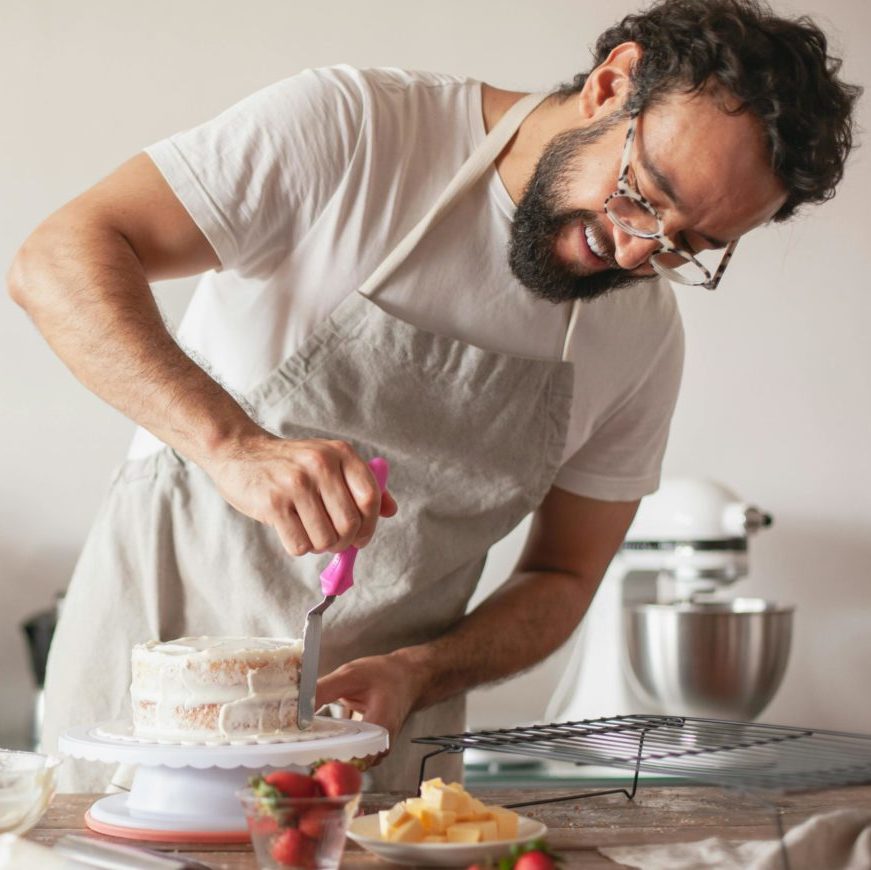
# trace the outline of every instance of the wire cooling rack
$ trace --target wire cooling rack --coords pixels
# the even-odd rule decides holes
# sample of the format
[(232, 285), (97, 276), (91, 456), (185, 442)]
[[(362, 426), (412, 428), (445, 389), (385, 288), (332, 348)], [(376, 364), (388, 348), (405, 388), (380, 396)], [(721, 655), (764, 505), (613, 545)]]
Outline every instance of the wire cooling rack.
[(561, 800), (621, 792), (631, 799), (636, 791), (639, 772), (673, 775), (704, 784), (785, 792), (871, 782), (871, 735), (710, 719), (649, 715), (634, 715), (420, 738), (414, 742), (438, 746), (422, 760), (419, 779), (424, 780), (427, 759), (444, 752), (459, 752), (472, 748), (585, 764), (630, 769), (634, 774), (631, 790), (617, 789), (556, 799)]
[(630, 769), (633, 773), (632, 786), (511, 804), (512, 808), (621, 793), (631, 800), (636, 794), (640, 772), (673, 775), (700, 783), (726, 787), (748, 793), (771, 811), (780, 846), (782, 870), (791, 870), (780, 809), (758, 792), (786, 792), (871, 782), (871, 735), (711, 719), (649, 715), (632, 715), (417, 739), (413, 742), (439, 747), (422, 758), (419, 781), (424, 781), (427, 760), (439, 754), (474, 748), (576, 763)]

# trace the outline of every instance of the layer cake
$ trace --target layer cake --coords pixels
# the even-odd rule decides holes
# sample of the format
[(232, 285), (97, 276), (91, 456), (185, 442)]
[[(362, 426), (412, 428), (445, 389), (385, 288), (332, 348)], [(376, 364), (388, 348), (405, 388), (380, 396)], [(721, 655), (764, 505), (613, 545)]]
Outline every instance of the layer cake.
[(149, 641), (135, 646), (132, 653), (131, 703), (135, 735), (148, 738), (184, 741), (209, 741), (266, 736), (280, 732), (297, 731), (297, 704), (303, 641), (296, 639), (202, 637), (186, 637), (168, 642)]

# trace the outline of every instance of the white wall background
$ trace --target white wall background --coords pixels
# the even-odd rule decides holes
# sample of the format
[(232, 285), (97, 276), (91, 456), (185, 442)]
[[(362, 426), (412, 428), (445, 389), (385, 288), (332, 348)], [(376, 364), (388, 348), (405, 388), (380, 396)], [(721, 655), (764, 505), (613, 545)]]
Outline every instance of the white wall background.
[[(871, 172), (867, 150), (854, 155), (839, 198), (788, 226), (763, 230), (742, 242), (721, 292), (679, 291), (689, 337), (686, 376), (667, 458), (667, 472), (715, 476), (775, 514), (778, 524), (754, 543), (752, 576), (742, 591), (798, 604), (796, 647), (783, 689), (768, 712), (768, 719), (871, 731), (871, 343), (865, 333), (871, 320), (871, 257), (867, 238)], [(603, 28), (637, 5), (632, 2), (449, 0), (428, 4), (392, 0), (297, 2), (290, 0), (155, 0), (139, 3), (110, 0), (4, 0), (0, 6), (0, 80), (4, 85), (0, 135), (0, 262), (5, 270), (22, 239), (43, 217), (147, 144), (210, 116), (255, 89), (306, 67), (345, 62), (360, 66), (388, 65), (466, 73), (505, 88), (543, 89), (588, 66), (588, 47)], [(132, 425), (83, 389), (56, 360), (21, 312), (4, 295), (0, 306), (0, 743), (20, 742), (29, 724), (31, 683), (18, 622), (50, 602), (65, 583), (112, 470), (125, 453)], [(819, 16), (846, 57), (848, 80), (871, 83), (871, 6), (864, 0), (780, 0), (779, 10)], [(527, 720), (541, 715), (564, 656), (520, 679), (475, 696), (472, 716), (476, 723)], [(488, 588), (509, 569), (518, 545), (518, 535), (497, 548), (487, 568)], [(171, 282), (156, 289), (171, 318), (183, 311), (191, 282)], [(867, 98), (859, 114), (869, 128)]]

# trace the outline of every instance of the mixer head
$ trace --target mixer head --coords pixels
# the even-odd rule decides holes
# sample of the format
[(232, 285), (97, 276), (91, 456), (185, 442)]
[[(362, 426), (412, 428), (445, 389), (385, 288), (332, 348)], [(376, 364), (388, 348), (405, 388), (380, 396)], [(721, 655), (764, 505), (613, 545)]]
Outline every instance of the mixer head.
[(728, 585), (748, 574), (747, 545), (749, 536), (772, 523), (772, 516), (739, 499), (736, 494), (724, 486), (712, 481), (688, 478), (663, 479), (661, 489), (643, 500), (622, 548), (622, 557), (628, 569), (655, 571), (674, 581), (685, 597), (702, 592), (710, 592), (723, 585)]

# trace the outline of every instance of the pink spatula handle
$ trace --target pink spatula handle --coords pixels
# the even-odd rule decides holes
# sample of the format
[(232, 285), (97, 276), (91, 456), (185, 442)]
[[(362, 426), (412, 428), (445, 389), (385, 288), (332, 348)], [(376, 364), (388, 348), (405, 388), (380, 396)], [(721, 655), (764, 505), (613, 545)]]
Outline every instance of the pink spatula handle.
[[(326, 596), (342, 594), (353, 585), (353, 568), (359, 548), (351, 547), (335, 555), (320, 576), (322, 593)], [(386, 489), (389, 467), (387, 460), (380, 457), (375, 457), (368, 464), (382, 492)]]

